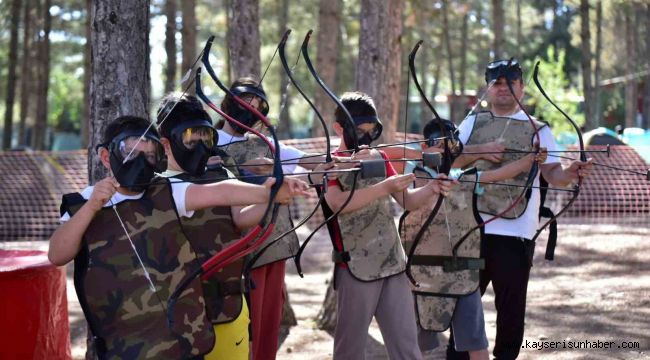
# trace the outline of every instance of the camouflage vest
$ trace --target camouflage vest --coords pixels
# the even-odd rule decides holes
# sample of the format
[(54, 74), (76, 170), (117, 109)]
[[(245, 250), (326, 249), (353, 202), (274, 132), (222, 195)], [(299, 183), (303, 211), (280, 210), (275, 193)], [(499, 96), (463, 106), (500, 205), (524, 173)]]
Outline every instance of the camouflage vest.
[[(178, 300), (174, 313), (174, 326), (170, 329), (167, 320), (167, 302), (171, 294), (188, 274), (198, 268), (199, 264), (189, 242), (182, 232), (170, 187), (166, 180), (160, 180), (157, 184), (150, 185), (140, 200), (125, 200), (115, 206), (156, 289), (155, 294), (150, 288), (138, 259), (112, 207), (105, 207), (96, 214), (83, 236), (80, 251), (75, 258), (74, 275), (75, 288), (82, 308), (94, 338), (94, 345), (100, 359), (182, 359), (205, 354), (213, 348), (215, 340), (213, 329), (205, 313), (205, 302), (198, 277)], [(62, 209), (73, 215), (85, 201), (79, 193), (64, 195)]]
[[(247, 140), (243, 141), (233, 142), (222, 147), (233, 159), (238, 164), (242, 164), (251, 159), (262, 157), (266, 157), (271, 158), (270, 150), (267, 144), (257, 136), (247, 136)], [(270, 263), (287, 259), (296, 255), (299, 249), (299, 240), (294, 230), (266, 249), (262, 255), (256, 261), (252, 268), (257, 268)], [(258, 249), (264, 249), (268, 243), (272, 241), (285, 232), (293, 228), (289, 206), (281, 206), (272, 233)], [(252, 255), (257, 257), (257, 251)]]
[[(181, 218), (181, 222), (185, 232), (198, 256), (199, 262), (203, 263), (233, 242), (240, 238), (240, 233), (233, 221), (230, 207), (214, 207), (209, 209), (197, 210), (191, 218)], [(226, 323), (235, 320), (242, 310), (242, 298), (243, 294), (242, 277), (244, 259), (240, 258), (225, 267), (207, 280), (202, 281), (204, 295), (206, 300), (206, 306), (207, 314), (213, 324)], [(216, 182), (215, 178), (230, 178), (233, 174), (223, 169), (216, 171), (208, 171), (202, 177), (196, 178), (183, 174), (175, 176), (179, 179), (196, 183), (209, 183)]]
[[(335, 252), (333, 257), (336, 262), (345, 262), (351, 274), (360, 281), (373, 281), (401, 273), (406, 269), (406, 257), (391, 211), (390, 196), (375, 200), (364, 207), (351, 213), (339, 214), (337, 218), (343, 245), (343, 253)], [(350, 191), (353, 183), (353, 173), (346, 173), (338, 178), (339, 182), (343, 191)], [(373, 178), (365, 179), (357, 178), (356, 190), (374, 185), (384, 180), (384, 178)]]
[[(418, 322), (424, 330), (443, 331), (449, 327), (458, 297), (471, 294), (478, 288), (479, 272), (482, 262), (480, 258), (480, 230), (475, 230), (462, 244), (457, 251), (457, 263), (452, 262), (452, 249), (469, 230), (477, 224), (477, 220), (473, 205), (475, 182), (460, 182), (444, 200), (433, 221), (425, 231), (412, 255), (411, 250), (415, 238), (434, 207), (435, 201), (430, 204), (410, 213), (404, 218), (401, 229), (406, 249), (411, 257), (411, 274), (419, 286), (413, 288), (415, 296)], [(466, 181), (476, 181), (476, 175), (465, 174), (461, 178)], [(418, 176), (430, 176), (425, 170), (416, 168), (414, 172)], [(416, 179), (416, 187), (424, 186), (429, 181), (424, 179)], [(456, 269), (450, 269), (456, 265)]]
[[(490, 111), (477, 113), (473, 128), (467, 143), (468, 145), (495, 142), (501, 143), (508, 149), (531, 151), (536, 137), (529, 121), (523, 121), (505, 117), (495, 117)], [(484, 184), (485, 192), (478, 200), (478, 212), (490, 215), (497, 215), (513, 203), (522, 192), (526, 192), (523, 197), (514, 208), (503, 214), (502, 218), (509, 219), (514, 219), (519, 217), (525, 212), (531, 193), (530, 189), (512, 187), (508, 186)], [(527, 155), (526, 153), (505, 153), (502, 162), (497, 164), (486, 160), (477, 160), (474, 165), (481, 171), (494, 169), (521, 158)], [(527, 180), (529, 171), (521, 173), (514, 178), (502, 181), (503, 183), (519, 185), (525, 185)], [(535, 125), (539, 131), (545, 124), (535, 120)]]

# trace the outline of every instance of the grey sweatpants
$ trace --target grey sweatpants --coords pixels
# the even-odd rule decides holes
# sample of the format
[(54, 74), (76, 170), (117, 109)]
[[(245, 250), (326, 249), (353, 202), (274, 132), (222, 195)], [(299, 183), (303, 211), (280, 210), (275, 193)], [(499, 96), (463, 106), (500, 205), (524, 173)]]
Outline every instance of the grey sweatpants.
[(337, 322), (334, 341), (334, 359), (341, 360), (361, 360), (365, 358), (365, 349), (369, 326), (374, 315), (379, 326), (390, 359), (422, 359), (417, 340), (417, 330), (413, 299), (406, 275), (402, 273), (391, 277), (369, 282), (363, 282), (356, 279), (349, 273), (348, 269), (337, 267), (335, 272), (337, 289)]

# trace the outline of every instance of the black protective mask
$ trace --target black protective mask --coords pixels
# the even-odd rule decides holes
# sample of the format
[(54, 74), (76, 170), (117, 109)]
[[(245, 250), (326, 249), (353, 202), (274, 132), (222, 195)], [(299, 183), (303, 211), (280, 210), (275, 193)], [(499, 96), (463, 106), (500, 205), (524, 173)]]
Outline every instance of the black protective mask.
[(359, 146), (365, 146), (363, 145), (369, 146), (375, 140), (370, 134), (366, 133), (363, 136), (357, 139), (357, 142)]
[[(252, 128), (258, 120), (256, 116), (250, 111), (242, 107), (238, 104), (235, 104), (229, 114), (232, 117), (236, 120), (245, 125)], [(231, 122), (230, 125), (234, 131), (240, 134), (244, 134), (249, 130)]]
[(179, 166), (187, 173), (193, 176), (202, 176), (205, 172), (207, 163), (211, 155), (211, 149), (206, 146), (203, 141), (199, 141), (198, 144), (191, 149), (187, 149), (183, 144), (179, 144), (174, 140), (171, 144), (172, 153)]
[(120, 185), (131, 191), (137, 192), (141, 192), (146, 189), (153, 178), (155, 170), (153, 165), (148, 162), (145, 155), (141, 153), (133, 159), (123, 163), (112, 151), (109, 156), (111, 169), (114, 176)]

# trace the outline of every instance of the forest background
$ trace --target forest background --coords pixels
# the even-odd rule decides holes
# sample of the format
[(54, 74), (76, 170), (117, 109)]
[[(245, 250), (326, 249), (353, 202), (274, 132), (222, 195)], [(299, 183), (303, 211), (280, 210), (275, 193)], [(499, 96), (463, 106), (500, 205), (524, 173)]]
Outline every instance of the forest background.
[[(270, 97), (270, 118), (278, 124), (280, 138), (323, 136), (323, 130), (308, 105), (288, 83), (274, 50), (286, 28), (294, 29), (286, 50), (292, 65), (304, 35), (310, 28), (316, 31), (310, 47), (320, 76), (338, 93), (357, 88), (375, 97), (385, 129), (384, 141), (391, 139), (397, 129), (416, 133), (431, 116), (407, 77), (407, 55), (418, 40), (425, 40), (415, 65), (426, 92), (443, 114), (458, 123), (484, 90), (484, 66), (493, 59), (516, 57), (524, 65), (528, 94), (525, 102), (533, 114), (550, 122), (557, 136), (570, 126), (540, 95), (530, 80), (534, 63), (541, 59), (540, 78), (549, 95), (587, 130), (601, 126), (650, 127), (650, 3), (646, 1), (540, 0), (442, 1), (262, 0), (117, 0), (97, 2), (78, 0), (0, 0), (0, 108), (4, 148), (62, 149), (92, 147), (94, 135), (111, 116), (131, 111), (152, 116), (163, 93), (185, 89), (181, 81), (209, 36), (216, 35), (211, 58), (215, 68), (227, 82), (247, 73), (259, 76), (270, 66), (262, 83)], [(334, 107), (311, 78), (302, 59), (293, 67), (298, 79), (329, 122)], [(206, 91), (218, 103), (223, 94), (206, 85)], [(135, 82), (121, 81), (120, 74), (130, 74)], [(109, 90), (113, 102), (107, 104), (105, 95)], [(105, 45), (104, 36), (108, 36), (113, 47)]]

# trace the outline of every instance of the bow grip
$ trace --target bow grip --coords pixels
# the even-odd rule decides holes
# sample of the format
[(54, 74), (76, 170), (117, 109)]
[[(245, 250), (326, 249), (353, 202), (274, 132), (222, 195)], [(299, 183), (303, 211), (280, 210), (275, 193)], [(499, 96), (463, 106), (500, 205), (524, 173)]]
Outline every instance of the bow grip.
[(429, 168), (434, 169), (441, 166), (442, 162), (442, 154), (440, 153), (423, 153), (422, 156), (424, 165)]
[(361, 171), (361, 176), (363, 179), (376, 178), (386, 178), (386, 167), (384, 159), (374, 159), (372, 160), (365, 160), (361, 161), (360, 165)]

